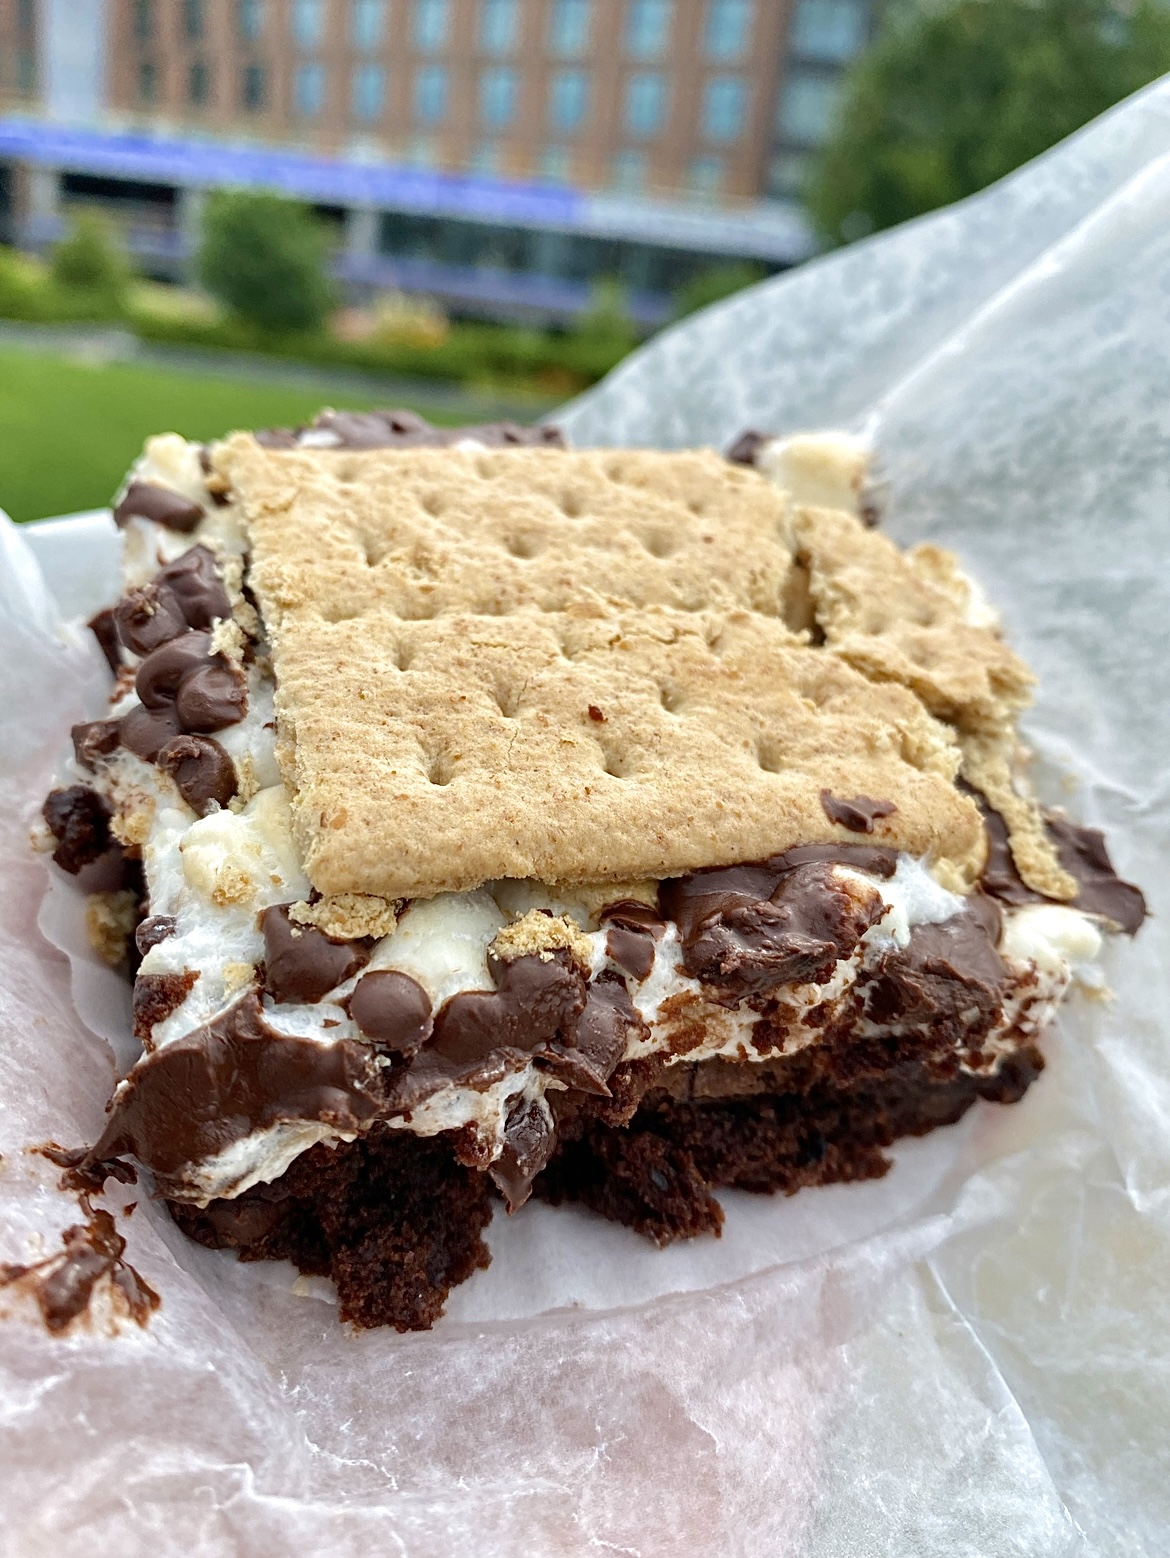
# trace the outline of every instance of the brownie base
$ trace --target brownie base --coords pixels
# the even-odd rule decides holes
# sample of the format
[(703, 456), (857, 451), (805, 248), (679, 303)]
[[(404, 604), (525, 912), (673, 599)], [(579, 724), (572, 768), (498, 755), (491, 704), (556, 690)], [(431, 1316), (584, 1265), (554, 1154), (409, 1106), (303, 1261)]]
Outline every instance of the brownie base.
[[(560, 1145), (532, 1192), (552, 1205), (575, 1201), (664, 1245), (676, 1239), (720, 1231), (724, 1215), (713, 1192), (723, 1187), (789, 1195), (806, 1186), (881, 1177), (891, 1165), (883, 1150), (901, 1136), (920, 1135), (957, 1120), (980, 1098), (1008, 1104), (1021, 1098), (1044, 1065), (1038, 1050), (1028, 1047), (1009, 1057), (992, 1078), (958, 1073), (941, 1079), (919, 1061), (848, 1083), (822, 1076), (800, 1091), (778, 1091), (735, 1097), (683, 1097), (651, 1082), (629, 1114), (609, 1106), (609, 1120), (589, 1111), (605, 1104), (576, 1094), (582, 1105), (562, 1118)], [(242, 1260), (289, 1259), (304, 1273), (333, 1278), (343, 1319), (363, 1328), (390, 1324), (400, 1331), (428, 1329), (441, 1314), (450, 1289), (491, 1262), (482, 1234), (491, 1217), (493, 1188), (487, 1175), (459, 1160), (468, 1147), (460, 1132), (425, 1139), (379, 1125), (353, 1143), (314, 1147), (297, 1159), (280, 1179), (202, 1209), (171, 1200), (170, 1213), (182, 1231), (208, 1248), (235, 1248)]]

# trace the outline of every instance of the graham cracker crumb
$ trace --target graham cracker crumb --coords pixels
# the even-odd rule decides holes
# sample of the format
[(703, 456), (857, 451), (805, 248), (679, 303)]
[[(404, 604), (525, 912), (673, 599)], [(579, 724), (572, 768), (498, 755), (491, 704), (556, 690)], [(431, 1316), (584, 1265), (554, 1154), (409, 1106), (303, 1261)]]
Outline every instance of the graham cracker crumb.
[(153, 821), (154, 809), (153, 801), (131, 809), (115, 811), (110, 822), (110, 834), (125, 847), (141, 847), (148, 841)]
[(539, 910), (533, 910), (498, 932), (490, 947), (490, 953), (505, 963), (527, 955), (537, 955), (547, 962), (556, 950), (569, 950), (576, 962), (587, 970), (590, 965), (592, 948), (589, 939), (569, 916), (551, 916)]
[(94, 893), (88, 896), (85, 911), (87, 937), (92, 948), (105, 963), (114, 968), (120, 967), (126, 959), (130, 939), (133, 935), (138, 921), (138, 898), (132, 890), (124, 889), (119, 891)]
[(225, 998), (233, 996), (238, 992), (251, 986), (255, 977), (255, 966), (249, 962), (233, 961), (225, 964), (222, 971), (225, 990)]
[(212, 653), (219, 654), (236, 665), (242, 665), (246, 639), (243, 629), (233, 617), (226, 619), (216, 619), (212, 628), (210, 646)]
[(370, 937), (378, 939), (391, 934), (397, 924), (398, 905), (381, 897), (356, 893), (343, 893), (323, 898), (315, 903), (298, 902), (289, 907), (289, 918), (298, 924), (315, 926), (328, 936), (338, 940), (360, 939)]

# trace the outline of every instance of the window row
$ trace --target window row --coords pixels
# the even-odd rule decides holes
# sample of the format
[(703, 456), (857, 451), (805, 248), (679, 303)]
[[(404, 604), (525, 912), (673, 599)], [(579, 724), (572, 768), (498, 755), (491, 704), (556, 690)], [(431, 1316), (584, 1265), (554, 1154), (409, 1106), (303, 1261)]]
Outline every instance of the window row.
[[(443, 51), (450, 39), (453, 0), (348, 0), (347, 13), (349, 43), (359, 51), (375, 51), (387, 40), (391, 6), (407, 7), (408, 37), (416, 50), (425, 53)], [(274, 8), (265, 0), (235, 0), (235, 30), (241, 41), (256, 42), (265, 34), (268, 10), (286, 11), (291, 35), (300, 49), (313, 51), (323, 44), (331, 13), (327, 0), (277, 0)], [(668, 49), (678, 7), (692, 0), (625, 0), (623, 44), (628, 59), (648, 61), (660, 58)], [(616, 0), (550, 0), (547, 45), (554, 57), (577, 58), (589, 53), (596, 27)], [(704, 51), (714, 62), (740, 59), (747, 53), (757, 0), (705, 0)], [(505, 56), (519, 49), (536, 0), (478, 0), (478, 45), (484, 53)], [(140, 43), (156, 38), (161, 0), (132, 0), (132, 32)], [(181, 33), (192, 42), (207, 37), (208, 0), (181, 0)], [(817, 0), (820, 4), (848, 8), (859, 0)]]
[[(726, 144), (739, 140), (747, 124), (748, 84), (738, 75), (715, 75), (705, 83), (701, 97), (699, 120), (702, 136), (711, 143)], [(622, 119), (626, 132), (637, 138), (651, 138), (664, 128), (669, 107), (668, 79), (659, 72), (635, 72), (626, 81)], [(554, 71), (547, 88), (546, 121), (559, 134), (574, 134), (586, 127), (591, 111), (592, 82), (588, 71), (570, 69)], [(480, 73), (478, 84), (478, 119), (485, 128), (498, 132), (515, 124), (520, 110), (521, 73), (509, 67), (490, 67)], [(413, 73), (413, 117), (421, 126), (438, 127), (446, 121), (451, 103), (451, 75), (445, 66), (425, 66)], [(387, 105), (387, 71), (377, 64), (358, 65), (349, 78), (349, 107), (354, 118), (365, 123), (380, 120)], [(325, 110), (329, 82), (325, 65), (317, 62), (301, 64), (293, 73), (293, 107), (300, 117), (315, 118)], [(268, 105), (268, 76), (264, 66), (249, 63), (242, 71), (240, 101), (246, 109), (256, 111)], [(211, 73), (207, 63), (199, 59), (188, 67), (186, 83), (187, 100), (196, 107), (211, 102)], [(157, 100), (161, 80), (155, 62), (146, 59), (139, 64), (138, 97), (147, 105)]]

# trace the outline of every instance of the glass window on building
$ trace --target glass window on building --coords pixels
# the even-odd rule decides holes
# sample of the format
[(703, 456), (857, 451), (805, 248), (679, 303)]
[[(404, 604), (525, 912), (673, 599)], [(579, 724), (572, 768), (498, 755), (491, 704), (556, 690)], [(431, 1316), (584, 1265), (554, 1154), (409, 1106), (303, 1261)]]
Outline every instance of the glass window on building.
[(183, 28), (185, 37), (189, 40), (199, 40), (204, 36), (205, 26), (205, 0), (183, 0)]
[(414, 104), (415, 118), (421, 123), (431, 125), (440, 123), (446, 117), (448, 96), (448, 74), (445, 68), (438, 66), (427, 66), (417, 71), (415, 77)]
[(566, 184), (570, 181), (572, 164), (572, 154), (569, 147), (553, 145), (545, 147), (540, 154), (538, 167), (539, 175), (543, 180), (560, 184)]
[(740, 59), (746, 54), (754, 9), (753, 0), (708, 0), (704, 41), (707, 57), (713, 60), (727, 60)]
[(205, 61), (197, 60), (191, 64), (188, 74), (188, 100), (192, 106), (199, 107), (206, 105), (210, 97), (210, 71)]
[(325, 92), (325, 69), (320, 63), (310, 63), (297, 68), (294, 79), (294, 105), (298, 115), (308, 118), (317, 117), (322, 110)]
[(688, 167), (688, 185), (693, 194), (705, 198), (712, 198), (719, 194), (723, 185), (725, 173), (725, 166), (722, 157), (706, 155), (693, 158)]
[(658, 59), (667, 47), (673, 11), (673, 0), (629, 0), (626, 25), (625, 46), (627, 55), (634, 59)]
[(242, 104), (245, 110), (254, 112), (263, 109), (266, 103), (267, 89), (266, 73), (263, 66), (253, 63), (245, 66), (242, 74), (241, 93)]
[(352, 109), (354, 118), (367, 123), (378, 120), (382, 115), (385, 98), (385, 70), (378, 65), (363, 64), (354, 71), (352, 82)]
[(479, 35), (480, 50), (490, 55), (505, 55), (513, 53), (518, 45), (520, 13), (519, 0), (481, 0)]
[(483, 123), (492, 128), (502, 128), (510, 124), (515, 118), (519, 94), (518, 90), (519, 82), (518, 72), (510, 67), (492, 67), (482, 72), (479, 85), (479, 100), (480, 116)]
[(263, 0), (237, 0), (236, 13), (237, 32), (241, 39), (248, 41), (255, 41), (260, 37), (263, 26)]
[(377, 49), (382, 42), (385, 18), (385, 0), (352, 0), (350, 12), (350, 36), (353, 49), (362, 52), (370, 52)]
[(135, 39), (141, 42), (148, 41), (153, 37), (154, 29), (154, 7), (153, 0), (134, 0), (132, 12), (132, 26)]
[(553, 128), (564, 133), (577, 131), (585, 120), (588, 108), (589, 76), (584, 70), (562, 70), (554, 73), (550, 81), (549, 96), (549, 119)]
[(312, 50), (318, 48), (322, 42), (324, 30), (324, 9), (323, 0), (293, 0), (291, 11), (291, 23), (293, 38), (301, 50)]
[(829, 133), (842, 86), (839, 77), (795, 69), (789, 75), (783, 91), (777, 127), (785, 139), (806, 145), (820, 145)]
[(145, 60), (139, 63), (137, 80), (138, 100), (145, 104), (153, 103), (157, 97), (158, 76), (157, 69), (153, 61)]
[(868, 28), (867, 0), (799, 0), (792, 29), (790, 51), (801, 58), (824, 63), (841, 64), (851, 60), (865, 45)]
[(734, 141), (742, 135), (746, 122), (747, 91), (743, 77), (731, 75), (713, 76), (707, 83), (704, 91), (702, 109), (702, 130), (706, 139), (717, 142)]
[(446, 45), (449, 22), (449, 0), (414, 0), (413, 38), (416, 49), (421, 52), (429, 53), (441, 50)]
[(575, 58), (584, 54), (589, 47), (592, 16), (592, 0), (553, 0), (550, 20), (549, 49), (554, 56), (565, 58)]
[(641, 136), (655, 135), (662, 129), (666, 111), (666, 83), (664, 75), (658, 72), (639, 72), (629, 77), (626, 90), (625, 121), (628, 132)]
[(645, 152), (629, 149), (618, 152), (613, 161), (612, 180), (614, 188), (622, 192), (633, 193), (640, 192), (645, 189), (647, 180), (648, 162)]

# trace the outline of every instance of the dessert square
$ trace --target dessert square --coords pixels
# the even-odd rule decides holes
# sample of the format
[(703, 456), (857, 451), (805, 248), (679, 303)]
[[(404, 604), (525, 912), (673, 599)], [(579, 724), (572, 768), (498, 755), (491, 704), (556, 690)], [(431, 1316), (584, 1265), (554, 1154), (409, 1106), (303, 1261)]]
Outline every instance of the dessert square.
[(720, 1231), (722, 1187), (771, 1192), (884, 1174), (891, 1141), (950, 1123), (979, 1101), (1014, 1102), (1041, 1071), (1043, 1030), (1106, 930), (1136, 931), (1145, 909), (1139, 889), (1116, 879), (1100, 836), (1041, 810), (1027, 785), (1014, 725), (1032, 682), (976, 587), (941, 549), (900, 550), (874, 527), (863, 451), (844, 435), (741, 439), (732, 453), (565, 449), (554, 430), (494, 426), (440, 433), (406, 413), (326, 413), (297, 433), (239, 434), (208, 450), (168, 435), (151, 440), (118, 499), (126, 593), (93, 623), (115, 675), (108, 717), (74, 728), (74, 756), (45, 805), (45, 846), (86, 895), (94, 945), (132, 976), (139, 1059), (115, 1089), (101, 1138), (75, 1158), (92, 1183), (136, 1159), (192, 1239), (333, 1277), (343, 1320), (409, 1329), (433, 1324), (451, 1287), (486, 1264), (493, 1206), (574, 1200), (658, 1242)]

